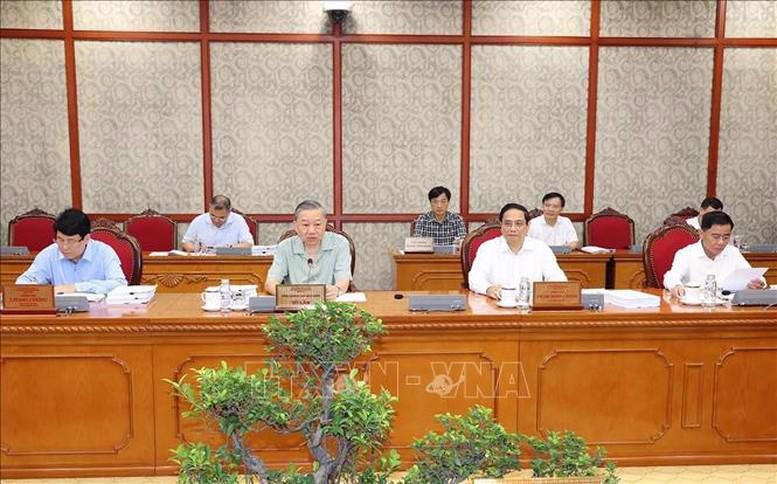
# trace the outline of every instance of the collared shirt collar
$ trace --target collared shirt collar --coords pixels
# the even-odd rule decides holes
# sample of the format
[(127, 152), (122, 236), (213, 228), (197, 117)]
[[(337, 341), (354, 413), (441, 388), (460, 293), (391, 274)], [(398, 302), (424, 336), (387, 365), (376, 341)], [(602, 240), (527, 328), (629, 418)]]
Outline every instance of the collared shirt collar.
[(208, 217), (207, 219), (210, 224), (218, 230), (223, 229), (232, 224), (234, 220), (233, 217), (236, 216), (241, 216), (238, 214), (233, 213), (235, 212), (229, 212), (228, 216), (224, 222), (221, 226), (217, 226), (214, 224), (209, 212), (207, 213)]
[[(292, 238), (292, 253), (300, 255), (307, 256), (302, 239), (297, 235)], [(321, 246), (319, 251), (328, 251), (334, 249), (334, 240), (330, 237), (327, 236), (328, 232), (325, 232), (322, 237)]]
[(504, 236), (500, 236), (499, 239), (500, 240), (499, 245), (499, 252), (504, 252), (517, 255), (521, 253), (525, 250), (527, 251), (531, 251), (534, 249), (533, 245), (529, 240), (528, 236), (524, 237), (523, 245), (520, 250), (516, 253), (511, 250)]
[(710, 259), (707, 255), (703, 247), (703, 243), (700, 239), (699, 241), (693, 244), (692, 247), (694, 257), (697, 258), (716, 261), (721, 258), (725, 258), (729, 256), (732, 249), (730, 245), (727, 245), (715, 259)]
[(450, 211), (446, 211), (444, 217), (442, 221), (438, 221), (434, 213), (435, 212), (430, 211), (426, 213), (427, 219), (436, 223), (441, 224), (441, 225), (451, 221), (452, 217), (452, 215)]

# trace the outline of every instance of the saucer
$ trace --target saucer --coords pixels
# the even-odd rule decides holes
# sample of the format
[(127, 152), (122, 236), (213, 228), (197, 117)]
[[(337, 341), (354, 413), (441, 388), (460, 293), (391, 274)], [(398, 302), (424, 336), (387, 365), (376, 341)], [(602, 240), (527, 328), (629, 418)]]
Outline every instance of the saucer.
[[(703, 303), (702, 299), (698, 298), (680, 298), (680, 302), (684, 305), (695, 306), (701, 306)], [(723, 299), (717, 298), (715, 304), (716, 305), (724, 305), (728, 303), (728, 301)]]
[(231, 305), (230, 308), (231, 311), (244, 311), (248, 309), (248, 305)]
[(205, 305), (202, 305), (201, 308), (202, 310), (210, 312), (217, 312), (221, 310), (220, 306), (217, 306), (209, 307)]
[(510, 303), (502, 300), (496, 301), (496, 305), (502, 308), (515, 308), (518, 306), (517, 302)]

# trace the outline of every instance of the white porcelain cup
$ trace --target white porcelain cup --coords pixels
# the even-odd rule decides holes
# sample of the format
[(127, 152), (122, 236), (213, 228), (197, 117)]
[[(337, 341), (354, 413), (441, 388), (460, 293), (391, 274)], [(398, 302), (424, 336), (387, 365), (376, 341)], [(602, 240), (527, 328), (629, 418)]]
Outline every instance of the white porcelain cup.
[(700, 285), (698, 284), (689, 283), (689, 284), (684, 285), (685, 295), (684, 293), (683, 299), (694, 300), (700, 300), (702, 295), (702, 291)]
[(201, 293), (201, 297), (202, 301), (207, 308), (212, 309), (219, 308), (221, 299), (220, 298), (220, 293), (218, 288), (209, 288)]
[(514, 288), (502, 288), (500, 292), (500, 299), (503, 303), (508, 304), (516, 304), (517, 290)]

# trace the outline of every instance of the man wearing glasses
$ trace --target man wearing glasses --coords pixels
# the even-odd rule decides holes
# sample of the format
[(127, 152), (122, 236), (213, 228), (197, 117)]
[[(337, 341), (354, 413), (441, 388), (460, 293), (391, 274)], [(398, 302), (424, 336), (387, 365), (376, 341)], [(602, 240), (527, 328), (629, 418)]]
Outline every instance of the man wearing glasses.
[(251, 247), (253, 243), (253, 238), (244, 217), (231, 213), (231, 202), (229, 198), (223, 195), (217, 195), (212, 198), (209, 211), (194, 218), (183, 237), (181, 247), (186, 252), (197, 252), (205, 248), (226, 247)]
[(508, 203), (501, 209), (499, 218), (502, 236), (485, 242), (479, 247), (468, 278), (469, 288), (473, 291), (498, 300), (502, 288), (517, 288), (522, 277), (526, 277), (531, 281), (567, 281), (566, 275), (559, 266), (553, 253), (549, 246), (541, 241), (527, 236), (528, 230), (528, 211), (524, 206), (514, 203)]
[(127, 281), (121, 267), (119, 258), (113, 249), (107, 244), (90, 238), (91, 224), (86, 214), (77, 209), (67, 209), (60, 214), (54, 224), (54, 243), (42, 250), (35, 258), (30, 268), (17, 278), (16, 284), (54, 284), (56, 293), (82, 292), (91, 293), (107, 293), (121, 285), (127, 285)]

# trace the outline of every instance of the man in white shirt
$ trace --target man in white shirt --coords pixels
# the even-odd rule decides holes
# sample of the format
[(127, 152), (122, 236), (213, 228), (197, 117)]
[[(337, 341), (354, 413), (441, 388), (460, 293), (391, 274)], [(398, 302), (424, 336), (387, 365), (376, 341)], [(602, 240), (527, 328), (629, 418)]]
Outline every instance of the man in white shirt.
[(231, 212), (231, 202), (229, 198), (223, 195), (217, 195), (212, 198), (209, 211), (196, 217), (189, 226), (182, 240), (181, 246), (184, 251), (193, 252), (197, 250), (197, 246), (204, 247), (251, 247), (254, 242), (246, 222), (242, 216)]
[(714, 197), (707, 197), (701, 203), (698, 216), (693, 217), (686, 219), (686, 223), (697, 230), (701, 230), (701, 221), (704, 215), (713, 211), (723, 211), (723, 205), (721, 201)]
[[(670, 291), (673, 297), (682, 297), (685, 293), (683, 285), (690, 282), (702, 284), (708, 274), (715, 274), (717, 282), (721, 281), (737, 268), (750, 268), (750, 264), (741, 254), (739, 249), (729, 244), (729, 240), (734, 226), (732, 219), (724, 212), (715, 210), (704, 215), (701, 224), (700, 240), (678, 251), (675, 255), (671, 269), (664, 276), (664, 287)], [(749, 281), (748, 288), (752, 289), (765, 288), (766, 282), (761, 278)]]
[(501, 209), (499, 218), (502, 236), (485, 242), (479, 247), (468, 277), (468, 281), (470, 290), (498, 300), (502, 288), (517, 288), (522, 277), (528, 277), (530, 281), (567, 281), (565, 274), (559, 266), (553, 253), (547, 244), (528, 236), (528, 211), (524, 206), (514, 203), (508, 203)]
[(541, 240), (551, 246), (567, 246), (573, 249), (578, 248), (578, 237), (573, 225), (569, 218), (559, 215), (565, 206), (565, 198), (560, 193), (550, 192), (545, 195), (542, 199), (543, 207), (543, 215), (532, 219), (529, 224), (529, 229), (528, 236), (534, 238)]

